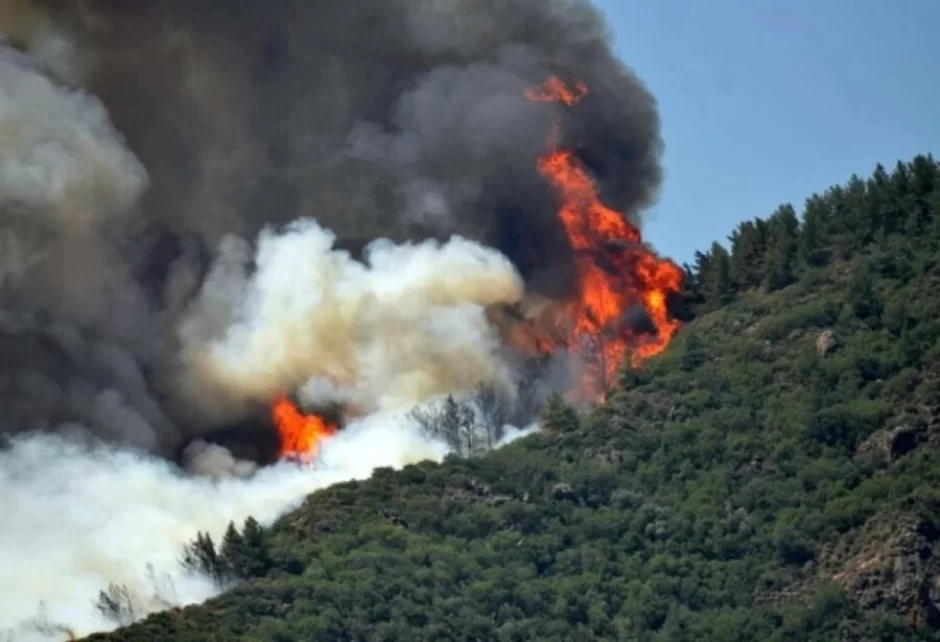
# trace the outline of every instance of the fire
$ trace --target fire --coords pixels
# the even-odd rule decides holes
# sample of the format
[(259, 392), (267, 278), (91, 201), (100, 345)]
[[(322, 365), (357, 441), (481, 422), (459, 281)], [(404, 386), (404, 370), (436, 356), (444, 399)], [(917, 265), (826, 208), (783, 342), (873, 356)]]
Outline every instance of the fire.
[(320, 443), (336, 433), (338, 427), (316, 414), (304, 415), (284, 394), (275, 399), (271, 407), (271, 415), (280, 438), (279, 458), (294, 458), (305, 462), (313, 459), (317, 454)]
[[(567, 348), (584, 356), (590, 370), (579, 393), (596, 399), (609, 387), (620, 365), (628, 355), (634, 366), (663, 350), (679, 330), (680, 323), (670, 317), (667, 308), (668, 296), (681, 290), (683, 272), (674, 262), (660, 258), (643, 244), (641, 232), (621, 214), (601, 203), (595, 183), (571, 150), (557, 148), (557, 125), (552, 133), (549, 149), (538, 161), (537, 169), (558, 192), (560, 203), (558, 216), (575, 255), (578, 277), (578, 294), (567, 306), (572, 323), (565, 340)], [(589, 92), (582, 82), (572, 88), (553, 76), (540, 87), (526, 92), (528, 99), (539, 102), (558, 102), (572, 107)], [(625, 317), (637, 306), (642, 308), (652, 327), (641, 331), (628, 325)]]
[(561, 102), (568, 106), (572, 106), (578, 102), (590, 92), (584, 83), (577, 83), (573, 89), (564, 84), (558, 77), (551, 77), (540, 87), (527, 89), (525, 92), (526, 97), (533, 102)]

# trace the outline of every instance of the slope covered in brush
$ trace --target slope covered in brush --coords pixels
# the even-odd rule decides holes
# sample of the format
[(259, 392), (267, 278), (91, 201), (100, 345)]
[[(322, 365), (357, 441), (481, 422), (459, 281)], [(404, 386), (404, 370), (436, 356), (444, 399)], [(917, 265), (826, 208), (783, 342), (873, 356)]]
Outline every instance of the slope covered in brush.
[(99, 642), (367, 640), (860, 640), (933, 639), (940, 625), (940, 547), (940, 190), (940, 168), (931, 157), (920, 157), (808, 199), (802, 222), (790, 206), (734, 230), (729, 249), (716, 244), (689, 269), (686, 316), (691, 320), (668, 351), (639, 371), (625, 371), (604, 404), (580, 419), (556, 397), (545, 411), (545, 432), (480, 457), (414, 465), (399, 472), (380, 470), (368, 481), (342, 484), (311, 495), (304, 505), (265, 532), (250, 523), (243, 538), (231, 532), (225, 555), (238, 574), (251, 579), (203, 605), (157, 615), (119, 631), (88, 638)]

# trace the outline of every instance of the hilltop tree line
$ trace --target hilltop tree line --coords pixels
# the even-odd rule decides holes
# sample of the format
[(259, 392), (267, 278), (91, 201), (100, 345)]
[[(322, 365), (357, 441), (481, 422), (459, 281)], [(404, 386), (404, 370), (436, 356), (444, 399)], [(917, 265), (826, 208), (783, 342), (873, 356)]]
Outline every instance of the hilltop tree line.
[[(782, 205), (766, 219), (759, 218), (741, 223), (728, 238), (727, 246), (714, 241), (709, 251), (696, 252), (694, 263), (685, 265), (687, 302), (697, 315), (730, 303), (740, 293), (758, 288), (769, 293), (788, 287), (809, 270), (828, 266), (873, 248), (879, 248), (892, 253), (891, 265), (880, 266), (900, 276), (917, 272), (916, 260), (931, 260), (928, 253), (940, 249), (940, 169), (940, 164), (930, 155), (920, 155), (908, 163), (899, 161), (890, 175), (880, 163), (867, 181), (854, 175), (844, 186), (834, 186), (822, 194), (814, 194), (806, 200), (801, 221), (791, 203)], [(910, 256), (911, 242), (922, 254)]]

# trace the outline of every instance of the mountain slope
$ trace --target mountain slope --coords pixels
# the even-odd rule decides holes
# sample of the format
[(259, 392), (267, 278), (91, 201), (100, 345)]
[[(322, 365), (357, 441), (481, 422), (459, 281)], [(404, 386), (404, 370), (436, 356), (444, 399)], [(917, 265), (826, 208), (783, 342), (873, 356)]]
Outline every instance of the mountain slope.
[(919, 157), (888, 174), (879, 166), (868, 181), (857, 178), (809, 199), (801, 222), (789, 205), (733, 231), (730, 250), (716, 244), (691, 266), (684, 313), (691, 321), (667, 352), (639, 371), (626, 371), (604, 404), (580, 419), (556, 397), (545, 410), (545, 431), (478, 458), (422, 464), (321, 490), (265, 533), (250, 525), (224, 548), (253, 579), (202, 605), (160, 614), (116, 632), (87, 638), (98, 642), (361, 640), (875, 640), (936, 639), (940, 623), (940, 394), (940, 169), (932, 157)]

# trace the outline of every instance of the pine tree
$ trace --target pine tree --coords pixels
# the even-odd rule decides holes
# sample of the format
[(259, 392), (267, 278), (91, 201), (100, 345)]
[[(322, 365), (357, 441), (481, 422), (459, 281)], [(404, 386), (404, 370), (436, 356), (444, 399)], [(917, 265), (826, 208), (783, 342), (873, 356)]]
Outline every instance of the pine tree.
[(686, 263), (683, 267), (683, 278), (680, 292), (676, 298), (670, 302), (669, 308), (673, 317), (683, 323), (688, 323), (694, 320), (697, 311), (704, 301), (704, 297), (699, 280), (698, 275), (693, 267)]
[(920, 155), (915, 157), (910, 165), (911, 212), (907, 225), (908, 234), (918, 235), (930, 229), (932, 209), (931, 197), (934, 190), (940, 183), (940, 178), (937, 165), (931, 156)]
[(712, 306), (727, 304), (733, 295), (733, 284), (730, 271), (731, 264), (729, 252), (718, 243), (714, 241), (710, 253), (712, 258), (709, 271), (705, 276), (705, 293), (708, 304)]
[(928, 202), (928, 206), (930, 211), (931, 221), (929, 232), (929, 236), (932, 240), (933, 246), (936, 248), (940, 243), (940, 186), (931, 193)]
[(259, 523), (252, 517), (248, 517), (244, 524), (242, 535), (243, 549), (246, 561), (242, 576), (246, 578), (253, 577), (263, 577), (268, 573), (273, 564), (268, 545), (265, 532)]
[(855, 315), (861, 319), (880, 316), (881, 310), (880, 303), (874, 291), (874, 278), (872, 265), (866, 262), (859, 265), (852, 275), (849, 287), (849, 302)]
[(912, 187), (912, 175), (908, 165), (899, 161), (891, 175), (892, 193), (892, 198), (898, 217), (898, 228), (907, 236), (917, 236), (921, 231), (921, 221), (918, 212), (918, 201)]
[(795, 281), (799, 249), (799, 220), (792, 205), (786, 204), (779, 207), (769, 220), (770, 228), (770, 245), (767, 256), (763, 285), (766, 291), (774, 291), (787, 286)]
[(876, 232), (876, 237), (883, 239), (897, 230), (897, 221), (891, 199), (891, 192), (890, 179), (883, 165), (879, 163), (873, 172), (872, 177), (868, 179), (866, 189), (868, 200), (869, 217)]
[(225, 582), (227, 573), (213, 541), (209, 534), (199, 531), (194, 541), (184, 547), (183, 556), (180, 563), (185, 570), (204, 575), (212, 579), (217, 585), (222, 586)]
[(563, 433), (572, 432), (578, 429), (580, 425), (580, 420), (575, 410), (565, 401), (560, 393), (556, 392), (552, 392), (547, 399), (547, 402), (541, 413), (541, 419), (544, 426), (550, 431), (558, 433)]
[(704, 276), (711, 270), (712, 257), (710, 252), (705, 252), (695, 251), (694, 258), (694, 271), (697, 276), (696, 282), (703, 286)]
[(703, 342), (696, 332), (689, 332), (686, 335), (682, 344), (682, 349), (681, 366), (683, 370), (690, 371), (694, 370), (707, 361), (709, 356), (706, 350)]
[(243, 539), (235, 526), (234, 522), (230, 521), (223, 538), (220, 550), (220, 554), (221, 560), (227, 572), (236, 577), (242, 578), (246, 577), (246, 569), (248, 562)]
[(126, 585), (110, 583), (107, 591), (103, 590), (99, 592), (98, 598), (93, 604), (96, 609), (103, 617), (119, 626), (126, 626), (137, 620), (137, 609), (132, 595)]
[(924, 199), (930, 195), (937, 187), (940, 187), (940, 168), (931, 155), (917, 155), (910, 164), (911, 185), (911, 189), (915, 196), (920, 199)]
[(827, 230), (833, 257), (842, 260), (850, 258), (853, 254), (858, 244), (856, 235), (856, 231), (853, 227), (846, 200), (846, 189), (838, 185), (827, 190), (822, 199), (827, 212)]
[(828, 209), (823, 197), (815, 194), (805, 202), (803, 218), (798, 243), (798, 255), (800, 263), (812, 267), (819, 267), (828, 263)]
[(732, 281), (737, 288), (742, 290), (757, 287), (761, 282), (761, 278), (764, 271), (763, 266), (767, 249), (767, 239), (764, 233), (764, 226), (759, 226), (755, 221), (748, 221), (741, 224), (732, 234), (729, 238), (731, 244), (730, 263), (730, 273)]
[(857, 175), (853, 174), (846, 185), (843, 195), (845, 209), (844, 214), (845, 219), (843, 227), (851, 242), (851, 247), (856, 250), (870, 244), (874, 238), (876, 230), (869, 205), (869, 198), (866, 183)]

